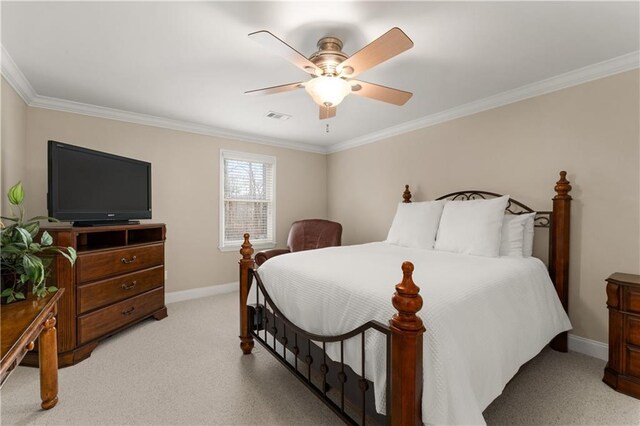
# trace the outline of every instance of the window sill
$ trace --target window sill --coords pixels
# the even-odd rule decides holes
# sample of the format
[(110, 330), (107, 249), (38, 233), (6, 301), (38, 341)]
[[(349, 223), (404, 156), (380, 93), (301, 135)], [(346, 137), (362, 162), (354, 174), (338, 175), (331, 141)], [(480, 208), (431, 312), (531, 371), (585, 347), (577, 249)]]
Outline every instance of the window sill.
[[(252, 247), (256, 252), (262, 250), (267, 249), (271, 249), (276, 247), (276, 242), (259, 242), (257, 243), (252, 243)], [(239, 244), (230, 245), (219, 247), (220, 252), (238, 252), (241, 248), (241, 243)]]

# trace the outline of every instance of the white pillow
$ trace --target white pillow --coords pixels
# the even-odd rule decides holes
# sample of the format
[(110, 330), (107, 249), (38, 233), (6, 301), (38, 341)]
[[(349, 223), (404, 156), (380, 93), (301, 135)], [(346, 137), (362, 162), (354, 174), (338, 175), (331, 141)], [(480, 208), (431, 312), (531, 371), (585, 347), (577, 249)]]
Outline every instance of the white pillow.
[(443, 201), (430, 201), (427, 202), (400, 203), (398, 207), (386, 241), (388, 243), (405, 247), (423, 249), (433, 249), (438, 226), (445, 202)]
[(486, 200), (451, 201), (446, 203), (442, 215), (435, 245), (435, 249), (445, 251), (491, 257), (497, 257), (500, 251), (501, 233), (505, 210), (510, 196), (503, 196), (497, 198)]
[(531, 213), (522, 216), (527, 216), (527, 219), (524, 225), (523, 257), (531, 257), (533, 252), (534, 232), (534, 222), (536, 213)]
[(530, 220), (532, 224), (535, 213), (529, 213), (520, 215), (508, 214), (504, 215), (501, 237), (500, 256), (523, 257), (524, 253), (525, 233), (525, 226)]

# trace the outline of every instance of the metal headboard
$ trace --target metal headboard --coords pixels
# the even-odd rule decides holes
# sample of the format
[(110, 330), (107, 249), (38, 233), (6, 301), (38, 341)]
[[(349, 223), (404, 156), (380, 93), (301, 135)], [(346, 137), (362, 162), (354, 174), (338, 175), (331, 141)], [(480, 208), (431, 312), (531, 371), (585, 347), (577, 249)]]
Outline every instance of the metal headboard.
[[(512, 198), (510, 198), (505, 211), (509, 213), (517, 215), (535, 212), (534, 225), (535, 227), (544, 228), (551, 228), (552, 212), (550, 211), (537, 211), (522, 203)], [(460, 191), (451, 193), (437, 198), (437, 200), (441, 200), (445, 199), (450, 200), (468, 200), (483, 199), (500, 197), (503, 195), (491, 192), (472, 190), (465, 191)]]

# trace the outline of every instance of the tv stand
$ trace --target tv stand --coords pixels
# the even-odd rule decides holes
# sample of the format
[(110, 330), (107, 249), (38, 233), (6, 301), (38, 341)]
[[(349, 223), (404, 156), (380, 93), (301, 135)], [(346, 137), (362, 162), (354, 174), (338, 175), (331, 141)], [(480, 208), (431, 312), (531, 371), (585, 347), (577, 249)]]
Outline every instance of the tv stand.
[(126, 220), (106, 220), (102, 221), (76, 221), (72, 223), (72, 227), (89, 227), (110, 226), (135, 225), (139, 225), (141, 221)]
[[(87, 358), (101, 341), (136, 323), (151, 318), (159, 320), (168, 316), (165, 304), (165, 224), (145, 224), (139, 225), (116, 225), (100, 227), (74, 227), (67, 224), (50, 224), (43, 227), (53, 238), (55, 245), (74, 248), (78, 255), (76, 263), (73, 267), (63, 256), (57, 254), (52, 263), (53, 268), (47, 284), (66, 289), (58, 304), (57, 332), (58, 348), (58, 366), (63, 367), (73, 365)], [(22, 363), (32, 366), (38, 366), (38, 353), (28, 352)]]

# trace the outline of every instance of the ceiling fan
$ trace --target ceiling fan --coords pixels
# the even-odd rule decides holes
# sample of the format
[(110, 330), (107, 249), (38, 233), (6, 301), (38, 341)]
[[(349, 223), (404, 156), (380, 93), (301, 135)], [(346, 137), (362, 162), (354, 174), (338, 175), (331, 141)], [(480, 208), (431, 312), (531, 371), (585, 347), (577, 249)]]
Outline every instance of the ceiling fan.
[(413, 47), (411, 39), (396, 26), (351, 56), (346, 55), (342, 50), (343, 44), (341, 40), (335, 37), (323, 37), (316, 43), (319, 50), (308, 58), (268, 31), (264, 30), (251, 33), (249, 37), (291, 62), (299, 68), (312, 76), (311, 80), (248, 91), (244, 93), (254, 95), (265, 95), (279, 93), (304, 88), (312, 98), (320, 107), (319, 119), (333, 118), (336, 114), (336, 106), (350, 93), (397, 105), (403, 105), (412, 97), (412, 93), (354, 79), (359, 74)]

